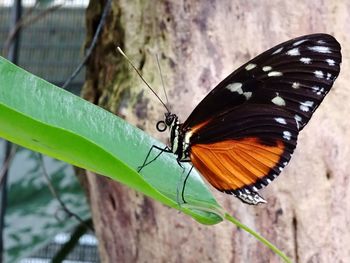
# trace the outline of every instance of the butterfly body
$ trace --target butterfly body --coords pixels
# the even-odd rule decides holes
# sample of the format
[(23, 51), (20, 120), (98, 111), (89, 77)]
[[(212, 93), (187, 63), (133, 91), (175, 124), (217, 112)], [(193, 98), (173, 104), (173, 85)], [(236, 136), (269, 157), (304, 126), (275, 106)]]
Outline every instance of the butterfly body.
[(191, 162), (196, 169), (203, 175), (210, 184), (220, 191), (234, 195), (246, 203), (251, 204), (262, 203), (266, 201), (258, 194), (258, 190), (267, 185), (276, 178), (288, 163), (296, 146), (298, 134), (308, 122), (312, 115), (329, 91), (339, 73), (341, 60), (340, 46), (333, 36), (325, 34), (312, 34), (287, 41), (268, 50), (245, 64), (232, 73), (215, 87), (196, 107), (185, 122), (181, 124), (176, 115), (169, 112), (165, 113), (165, 120), (158, 123), (157, 127), (159, 131), (166, 131), (158, 128), (159, 123), (163, 123), (170, 131), (170, 151), (177, 155), (178, 162)]
[(168, 113), (166, 115), (165, 122), (169, 128), (170, 132), (170, 149), (177, 157), (177, 161), (180, 162), (188, 162), (190, 161), (189, 157), (189, 153), (190, 147), (188, 139), (189, 135), (189, 133), (181, 129), (182, 124), (179, 123), (178, 116), (174, 114)]

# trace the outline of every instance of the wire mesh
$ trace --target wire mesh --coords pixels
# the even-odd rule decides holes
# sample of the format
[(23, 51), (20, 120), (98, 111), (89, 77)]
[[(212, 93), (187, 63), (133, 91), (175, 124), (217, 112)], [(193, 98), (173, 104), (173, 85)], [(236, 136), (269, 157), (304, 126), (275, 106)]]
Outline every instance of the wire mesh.
[[(89, 234), (84, 234), (79, 240), (78, 244), (66, 258), (64, 262), (69, 263), (94, 263), (99, 262), (99, 257), (98, 252), (96, 248), (97, 244), (97, 240), (94, 236)], [(59, 233), (50, 244), (41, 249), (36, 252), (30, 257), (21, 260), (19, 263), (38, 263), (51, 262), (52, 256), (56, 254), (69, 239), (71, 235), (68, 233)]]
[[(41, 17), (37, 21), (26, 23), (21, 32), (20, 43), (19, 60), (18, 65), (32, 73), (43, 78), (56, 85), (61, 86), (74, 70), (83, 57), (83, 48), (85, 36), (85, 5), (86, 1), (81, 1), (81, 6), (77, 5), (79, 1), (67, 1), (70, 5), (64, 5), (59, 8), (47, 13), (44, 12), (51, 7), (59, 5), (63, 1), (52, 1), (51, 5), (27, 6), (23, 8), (23, 17), (30, 13), (30, 17)], [(2, 55), (9, 36), (9, 26), (11, 7), (9, 4), (0, 4), (0, 48)], [(77, 91), (83, 85), (85, 73), (83, 69), (70, 85), (68, 89)]]

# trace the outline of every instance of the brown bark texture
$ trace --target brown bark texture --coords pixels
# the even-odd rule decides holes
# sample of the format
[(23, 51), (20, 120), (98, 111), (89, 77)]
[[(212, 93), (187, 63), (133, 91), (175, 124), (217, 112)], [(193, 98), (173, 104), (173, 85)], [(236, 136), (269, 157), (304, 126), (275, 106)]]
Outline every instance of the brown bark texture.
[[(257, 207), (245, 205), (235, 198), (213, 191), (227, 211), (268, 239), (296, 262), (350, 262), (350, 161), (350, 85), (349, 53), (350, 49), (350, 2), (341, 0), (329, 1), (312, 0), (281, 1), (239, 0), (203, 1), (165, 0), (143, 1), (115, 0), (98, 44), (87, 66), (87, 78), (83, 93), (83, 97), (113, 112), (164, 141), (165, 136), (157, 133), (155, 127), (156, 121), (163, 118), (164, 110), (161, 105), (117, 52), (115, 46), (120, 44), (145, 77), (162, 97), (161, 82), (154, 55), (158, 53), (172, 110), (184, 120), (199, 101), (221, 80), (236, 68), (264, 50), (291, 38), (310, 33), (325, 32), (334, 35), (342, 45), (343, 62), (340, 75), (331, 91), (299, 137), (298, 146), (290, 163), (278, 179), (261, 192), (269, 203)], [(168, 208), (126, 187), (101, 176), (87, 173), (89, 193), (102, 262), (282, 262), (277, 256), (249, 235), (226, 222), (213, 226), (204, 226), (173, 209)], [(88, 40), (92, 35), (100, 18), (103, 1), (92, 0), (87, 11)]]

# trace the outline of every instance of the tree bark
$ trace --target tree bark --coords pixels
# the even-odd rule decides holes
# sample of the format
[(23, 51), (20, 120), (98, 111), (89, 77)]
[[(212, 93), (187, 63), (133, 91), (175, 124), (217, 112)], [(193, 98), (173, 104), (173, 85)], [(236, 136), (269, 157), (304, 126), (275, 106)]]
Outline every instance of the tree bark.
[[(241, 1), (193, 1), (175, 0), (139, 1), (115, 0), (99, 42), (87, 67), (87, 79), (84, 88), (83, 97), (113, 112), (164, 141), (164, 137), (156, 133), (155, 125), (157, 120), (162, 119), (164, 110), (161, 105), (117, 52), (115, 47), (120, 44), (160, 96), (164, 98), (154, 53), (159, 55), (172, 111), (177, 113), (183, 121), (206, 93), (236, 68), (254, 56), (280, 42), (308, 33), (326, 32), (334, 35), (342, 45), (344, 58), (341, 73), (333, 88), (299, 138), (298, 147), (289, 165), (276, 181), (262, 191), (269, 204), (255, 207), (245, 205), (233, 197), (214, 192), (224, 207), (241, 221), (262, 234), (296, 262), (350, 262), (350, 183), (348, 178), (350, 146), (350, 120), (347, 115), (350, 103), (349, 73), (346, 55), (350, 45), (348, 22), (350, 4), (346, 1), (301, 1)], [(203, 226), (191, 219), (109, 179), (88, 173), (87, 179), (92, 210), (102, 262), (281, 262), (278, 257), (248, 234), (225, 222), (215, 226)], [(101, 14), (101, 1), (91, 0), (87, 13), (88, 40), (90, 40)]]

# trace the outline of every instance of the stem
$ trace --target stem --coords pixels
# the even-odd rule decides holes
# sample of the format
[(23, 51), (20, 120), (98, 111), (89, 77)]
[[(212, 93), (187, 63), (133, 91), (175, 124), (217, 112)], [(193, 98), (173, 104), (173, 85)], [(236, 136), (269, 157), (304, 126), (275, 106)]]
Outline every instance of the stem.
[(226, 213), (225, 214), (225, 219), (231, 222), (248, 233), (255, 237), (256, 239), (269, 248), (276, 254), (283, 259), (284, 262), (288, 263), (292, 263), (292, 260), (289, 258), (281, 251), (266, 239), (259, 234), (237, 220), (237, 219)]

